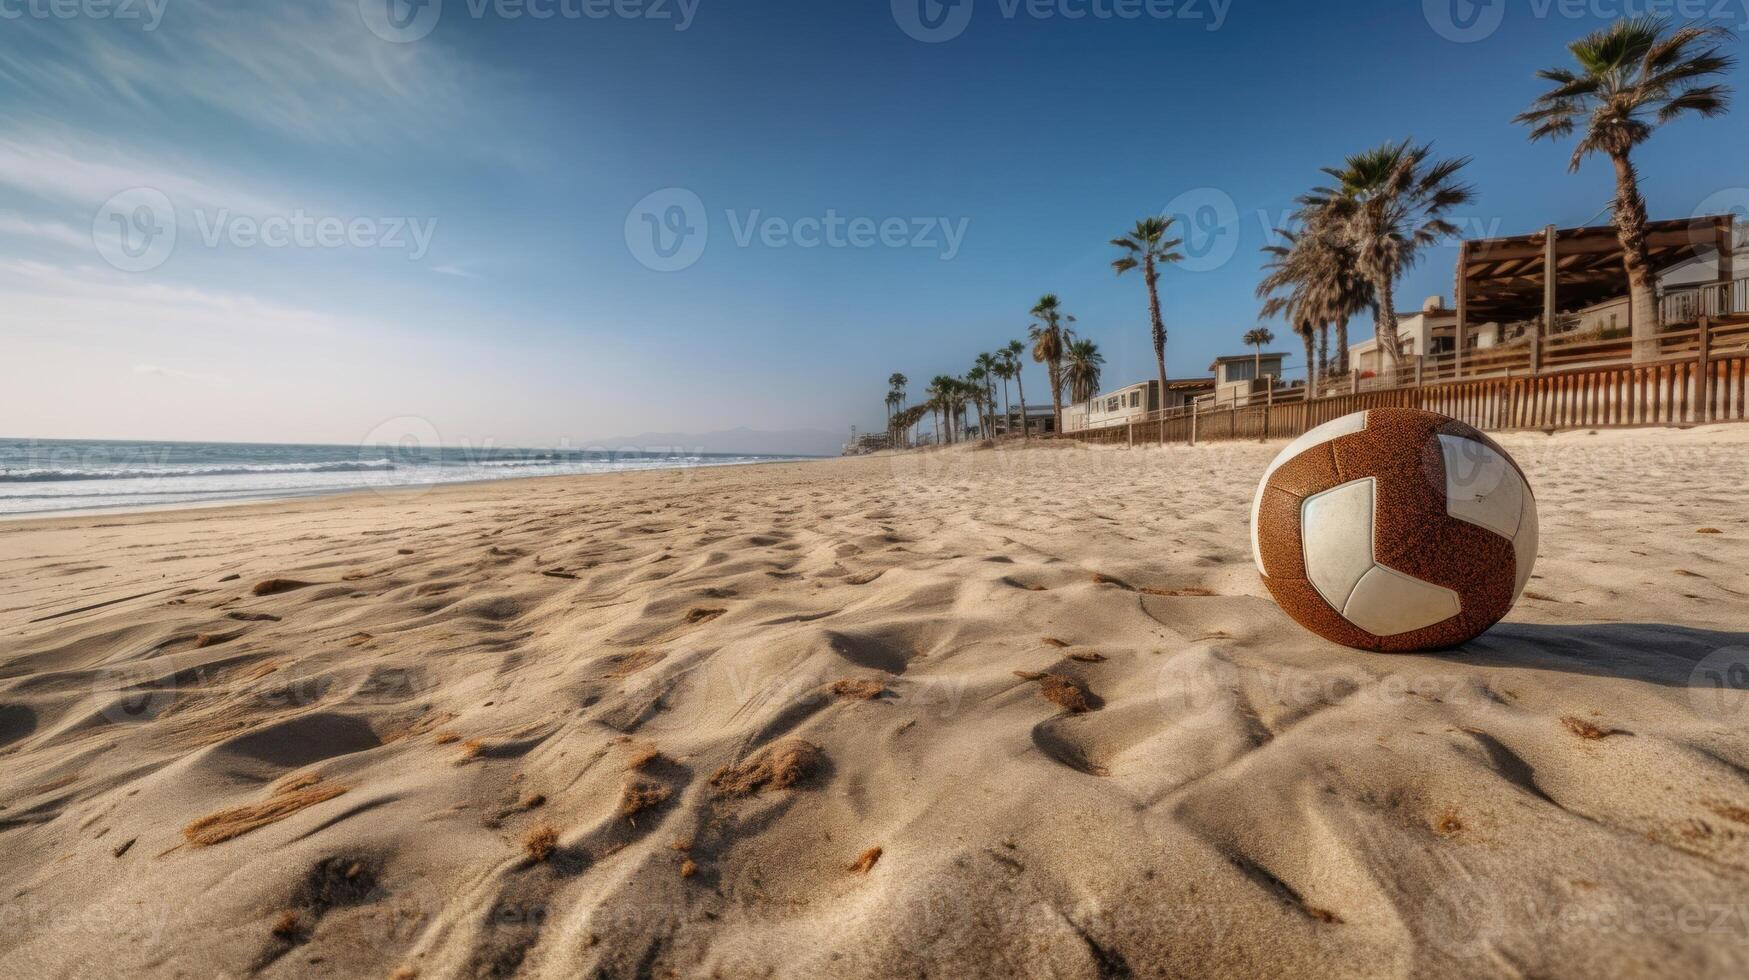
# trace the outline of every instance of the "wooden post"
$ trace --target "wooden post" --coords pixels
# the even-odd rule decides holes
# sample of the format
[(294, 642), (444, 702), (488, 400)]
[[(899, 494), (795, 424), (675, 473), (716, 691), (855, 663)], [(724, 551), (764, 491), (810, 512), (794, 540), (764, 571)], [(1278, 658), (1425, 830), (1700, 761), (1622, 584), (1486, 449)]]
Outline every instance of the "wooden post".
[[(1699, 349), (1697, 361), (1696, 395), (1700, 403), (1695, 420), (1700, 424), (1709, 424), (1712, 420), (1712, 372), (1710, 361), (1712, 334), (1710, 317), (1702, 316), (1699, 321)], [(1727, 261), (1721, 257), (1721, 265)]]
[(1267, 375), (1266, 398), (1266, 404), (1263, 421), (1263, 428), (1262, 441), (1268, 441), (1270, 435), (1273, 400), (1274, 374)]
[(1424, 377), (1425, 359), (1427, 355), (1424, 353), (1421, 355), (1417, 356), (1415, 367), (1415, 385), (1418, 389), (1424, 386)]
[(1463, 357), (1468, 324), (1468, 280), (1467, 269), (1470, 243), (1467, 241), (1460, 243), (1455, 301), (1456, 309), (1456, 332), (1454, 348), (1454, 364), (1453, 381), (1461, 380), (1463, 371)]
[(1543, 315), (1541, 321), (1536, 327), (1531, 338), (1529, 367), (1533, 376), (1541, 373), (1542, 337), (1554, 334), (1558, 308), (1559, 272), (1558, 266), (1557, 229), (1552, 223), (1545, 230), (1544, 271), (1545, 281)]
[(1724, 299), (1719, 315), (1726, 316), (1736, 313), (1749, 312), (1735, 309), (1734, 296), (1735, 289), (1734, 276), (1735, 215), (1722, 218), (1718, 247), (1718, 267), (1719, 279), (1723, 285)]
[(1193, 398), (1191, 405), (1192, 410), (1191, 419), (1190, 437), (1189, 444), (1193, 447), (1196, 445), (1198, 430), (1199, 400)]

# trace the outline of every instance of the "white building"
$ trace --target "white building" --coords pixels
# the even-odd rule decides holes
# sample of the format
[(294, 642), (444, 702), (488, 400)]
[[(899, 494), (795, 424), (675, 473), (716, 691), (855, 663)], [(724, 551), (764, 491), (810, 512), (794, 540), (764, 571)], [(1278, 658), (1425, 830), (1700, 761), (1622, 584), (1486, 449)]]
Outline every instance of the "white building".
[(1212, 395), (1202, 400), (1206, 407), (1224, 408), (1249, 404), (1254, 400), (1266, 397), (1265, 393), (1271, 386), (1280, 388), (1284, 361), (1288, 355), (1281, 353), (1261, 353), (1219, 357), (1209, 366), (1214, 378)]
[(1154, 412), (1183, 408), (1196, 398), (1213, 390), (1213, 379), (1168, 380), (1165, 398), (1160, 397), (1158, 379), (1142, 382), (1101, 394), (1087, 401), (1065, 406), (1063, 413), (1063, 425), (1066, 432), (1144, 421)]

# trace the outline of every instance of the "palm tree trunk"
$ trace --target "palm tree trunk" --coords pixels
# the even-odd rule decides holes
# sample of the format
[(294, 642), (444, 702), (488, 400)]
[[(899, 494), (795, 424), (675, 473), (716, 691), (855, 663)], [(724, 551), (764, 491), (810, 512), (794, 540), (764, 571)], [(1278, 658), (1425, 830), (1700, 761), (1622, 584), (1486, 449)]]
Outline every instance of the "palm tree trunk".
[(1016, 381), (1021, 411), (1020, 421), (1022, 430), (1023, 442), (1030, 439), (1030, 431), (1024, 395), (1024, 384), (1023, 377), (1017, 370)]
[(1317, 359), (1318, 367), (1318, 375), (1320, 382), (1328, 374), (1330, 366), (1329, 355), (1330, 325), (1327, 321), (1319, 324), (1318, 351)]
[(1402, 352), (1400, 347), (1399, 326), (1394, 309), (1394, 283), (1388, 275), (1376, 278), (1374, 284), (1378, 301), (1375, 322), (1375, 336), (1378, 348), (1389, 358), (1391, 374), (1390, 383), (1394, 386), (1400, 378), (1402, 363)]
[(1157, 287), (1158, 273), (1151, 253), (1144, 253), (1144, 270), (1149, 296), (1152, 337), (1156, 356), (1159, 386), (1159, 408), (1165, 409), (1168, 387), (1167, 373), (1164, 361), (1164, 352), (1167, 339)]
[(1005, 435), (1011, 434), (1010, 418), (1011, 416), (1011, 408), (1009, 386), (1009, 379), (1004, 376), (1003, 402), (1004, 412), (1003, 419), (1002, 434)]
[(1349, 370), (1348, 316), (1344, 315), (1336, 321), (1336, 374), (1346, 374)]
[(1625, 152), (1612, 155), (1617, 177), (1617, 191), (1614, 209), (1614, 219), (1630, 289), (1630, 318), (1633, 342), (1633, 360), (1638, 362), (1656, 359), (1659, 355), (1658, 333), (1660, 327), (1653, 270), (1650, 263), (1646, 242), (1647, 209), (1638, 187), (1637, 171)]
[(1301, 332), (1305, 347), (1308, 372), (1308, 393), (1315, 391), (1318, 373), (1315, 357), (1315, 340), (1313, 330), (1308, 329)]
[(1062, 396), (1063, 379), (1060, 359), (1054, 359), (1048, 364), (1052, 394), (1052, 399), (1055, 421), (1055, 431), (1059, 434), (1063, 432), (1062, 417)]

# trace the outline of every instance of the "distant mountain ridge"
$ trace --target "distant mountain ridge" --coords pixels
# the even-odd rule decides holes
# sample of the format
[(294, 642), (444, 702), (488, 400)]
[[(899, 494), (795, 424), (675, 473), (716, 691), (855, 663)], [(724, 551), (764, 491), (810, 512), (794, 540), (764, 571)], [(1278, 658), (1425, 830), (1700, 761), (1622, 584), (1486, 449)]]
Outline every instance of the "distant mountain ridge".
[(609, 447), (652, 450), (673, 449), (713, 454), (837, 456), (848, 438), (846, 434), (815, 430), (764, 431), (741, 427), (734, 429), (702, 433), (652, 432), (603, 440), (598, 444)]

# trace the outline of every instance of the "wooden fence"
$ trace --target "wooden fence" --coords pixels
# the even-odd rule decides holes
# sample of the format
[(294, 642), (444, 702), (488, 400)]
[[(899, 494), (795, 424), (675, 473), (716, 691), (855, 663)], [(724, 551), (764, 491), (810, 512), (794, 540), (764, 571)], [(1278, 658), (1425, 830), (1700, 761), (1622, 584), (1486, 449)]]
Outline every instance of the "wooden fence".
[(1069, 433), (1059, 437), (1094, 443), (1139, 445), (1217, 440), (1294, 437), (1322, 423), (1354, 412), (1383, 407), (1419, 408), (1448, 415), (1484, 430), (1690, 425), (1749, 419), (1749, 318), (1714, 323), (1703, 321), (1698, 328), (1662, 337), (1665, 356), (1653, 362), (1630, 363), (1625, 344), (1585, 366), (1547, 368), (1536, 374), (1482, 376), (1420, 383), (1311, 397), (1304, 386), (1283, 391), (1262, 404), (1212, 410), (1160, 412), (1143, 421)]

